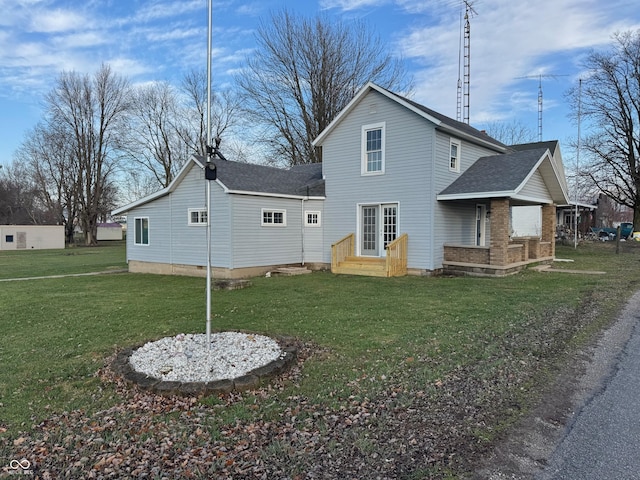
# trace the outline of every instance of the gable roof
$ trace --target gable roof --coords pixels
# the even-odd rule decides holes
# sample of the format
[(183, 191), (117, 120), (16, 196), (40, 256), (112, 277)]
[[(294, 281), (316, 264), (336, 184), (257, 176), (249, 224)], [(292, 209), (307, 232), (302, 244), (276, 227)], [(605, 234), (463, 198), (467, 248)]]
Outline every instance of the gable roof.
[[(295, 166), (289, 169), (285, 169), (274, 167), (216, 159), (212, 162), (216, 165), (218, 181), (228, 193), (256, 193), (292, 196), (306, 196), (308, 190), (310, 195), (317, 196), (324, 196), (324, 181), (322, 177), (322, 167), (321, 163)], [(203, 166), (205, 161), (203, 157), (197, 157), (198, 162)]]
[(508, 151), (508, 147), (485, 133), (465, 123), (457, 121), (406, 98), (377, 85), (372, 82), (368, 82), (336, 117), (318, 136), (313, 142), (314, 146), (321, 145), (325, 139), (336, 127), (355, 107), (369, 92), (375, 91), (406, 108), (434, 124), (439, 129), (456, 136), (492, 149), (498, 152), (504, 152)]
[(559, 143), (557, 140), (550, 140), (552, 141), (533, 142), (520, 144), (511, 145), (508, 147), (516, 151), (523, 151), (538, 148), (545, 148), (549, 150), (552, 156), (555, 155), (556, 149)]
[[(286, 169), (219, 159), (215, 159), (212, 163), (216, 164), (217, 176), (216, 182), (223, 188), (226, 193), (301, 198), (309, 197), (324, 198), (324, 180), (322, 176), (322, 164), (301, 165)], [(175, 190), (192, 168), (196, 167), (204, 169), (206, 161), (202, 156), (193, 155), (183, 166), (168, 186), (136, 201), (112, 211), (112, 215), (119, 215), (169, 194)]]
[(469, 199), (505, 197), (524, 202), (545, 203), (544, 199), (536, 199), (523, 195), (522, 191), (536, 171), (540, 173), (548, 191), (554, 203), (565, 203), (569, 200), (564, 184), (560, 178), (560, 173), (550, 152), (547, 148), (541, 147), (506, 154), (487, 156), (480, 158), (437, 196), (437, 200), (460, 200)]

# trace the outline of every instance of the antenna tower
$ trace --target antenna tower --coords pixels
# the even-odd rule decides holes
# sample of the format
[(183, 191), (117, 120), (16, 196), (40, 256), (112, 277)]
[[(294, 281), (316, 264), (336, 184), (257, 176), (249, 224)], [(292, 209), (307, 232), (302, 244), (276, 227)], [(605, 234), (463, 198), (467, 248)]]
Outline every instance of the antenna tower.
[(544, 74), (537, 74), (539, 75), (534, 75), (519, 77), (516, 78), (521, 79), (529, 79), (534, 78), (539, 80), (538, 89), (538, 138), (541, 143), (543, 136), (543, 99), (542, 78), (556, 78), (562, 76), (568, 76), (566, 75)]
[(464, 81), (463, 86), (463, 122), (469, 124), (470, 122), (470, 117), (469, 113), (470, 109), (470, 51), (471, 47), (470, 42), (471, 34), (470, 23), (470, 19), (477, 14), (469, 0), (464, 0), (465, 7), (464, 24), (464, 64), (463, 77)]
[(458, 69), (457, 90), (457, 96), (456, 119), (457, 121), (461, 121), (462, 103), (462, 82), (461, 78), (462, 68), (462, 24), (462, 9), (460, 12), (460, 24), (459, 47)]

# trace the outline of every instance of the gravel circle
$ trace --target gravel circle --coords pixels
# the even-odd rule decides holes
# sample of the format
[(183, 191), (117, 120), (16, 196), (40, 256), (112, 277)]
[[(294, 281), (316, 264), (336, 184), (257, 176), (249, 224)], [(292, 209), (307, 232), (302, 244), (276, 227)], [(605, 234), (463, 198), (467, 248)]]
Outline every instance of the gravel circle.
[(166, 337), (157, 341), (147, 343), (133, 352), (129, 359), (130, 366), (136, 371), (164, 381), (197, 382), (210, 382), (240, 377), (281, 357), (284, 353), (276, 341), (266, 336), (231, 332), (211, 334), (211, 348), (207, 344), (207, 336), (203, 334), (180, 334), (173, 337)]

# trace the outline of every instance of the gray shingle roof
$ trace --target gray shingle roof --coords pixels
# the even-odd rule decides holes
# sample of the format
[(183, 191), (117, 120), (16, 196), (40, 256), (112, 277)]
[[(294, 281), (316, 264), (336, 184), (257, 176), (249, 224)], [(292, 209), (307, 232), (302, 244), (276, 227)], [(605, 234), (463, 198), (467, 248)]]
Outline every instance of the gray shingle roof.
[[(322, 164), (299, 165), (288, 169), (216, 159), (212, 162), (216, 165), (218, 179), (231, 191), (240, 191), (288, 195), (297, 195), (324, 196), (324, 181), (322, 177)], [(206, 161), (203, 157), (197, 157), (202, 164)]]
[(559, 142), (556, 140), (552, 140), (550, 141), (536, 142), (520, 144), (512, 145), (508, 147), (516, 151), (520, 151), (533, 149), (538, 148), (546, 148), (550, 151), (553, 156), (554, 154)]
[(408, 103), (430, 116), (435, 118), (447, 126), (467, 134), (485, 142), (491, 143), (501, 148), (506, 148), (506, 145), (491, 137), (485, 132), (477, 129), (463, 122), (458, 121), (424, 106), (412, 100), (397, 94), (386, 89), (386, 91), (398, 98)]
[(494, 192), (513, 192), (521, 185), (547, 150), (547, 148), (537, 148), (506, 154), (489, 156), (480, 158), (457, 179), (440, 193), (440, 195), (458, 195)]

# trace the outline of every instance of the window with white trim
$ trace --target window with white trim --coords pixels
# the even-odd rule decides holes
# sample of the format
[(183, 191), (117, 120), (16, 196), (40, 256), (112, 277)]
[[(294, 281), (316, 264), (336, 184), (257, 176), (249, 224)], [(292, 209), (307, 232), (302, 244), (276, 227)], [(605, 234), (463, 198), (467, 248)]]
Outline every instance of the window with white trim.
[(362, 153), (362, 175), (380, 174), (384, 173), (385, 167), (385, 122), (376, 124), (364, 125), (362, 128), (362, 144), (361, 149)]
[(321, 212), (319, 211), (305, 211), (305, 226), (308, 226), (317, 227), (321, 225)]
[(262, 209), (262, 226), (286, 226), (286, 210)]
[(149, 221), (148, 217), (139, 217), (134, 219), (134, 241), (135, 245), (149, 245)]
[(461, 146), (460, 141), (454, 139), (450, 139), (450, 153), (449, 166), (449, 170), (455, 172), (460, 172), (460, 158)]
[(207, 209), (188, 209), (188, 225), (207, 225)]

